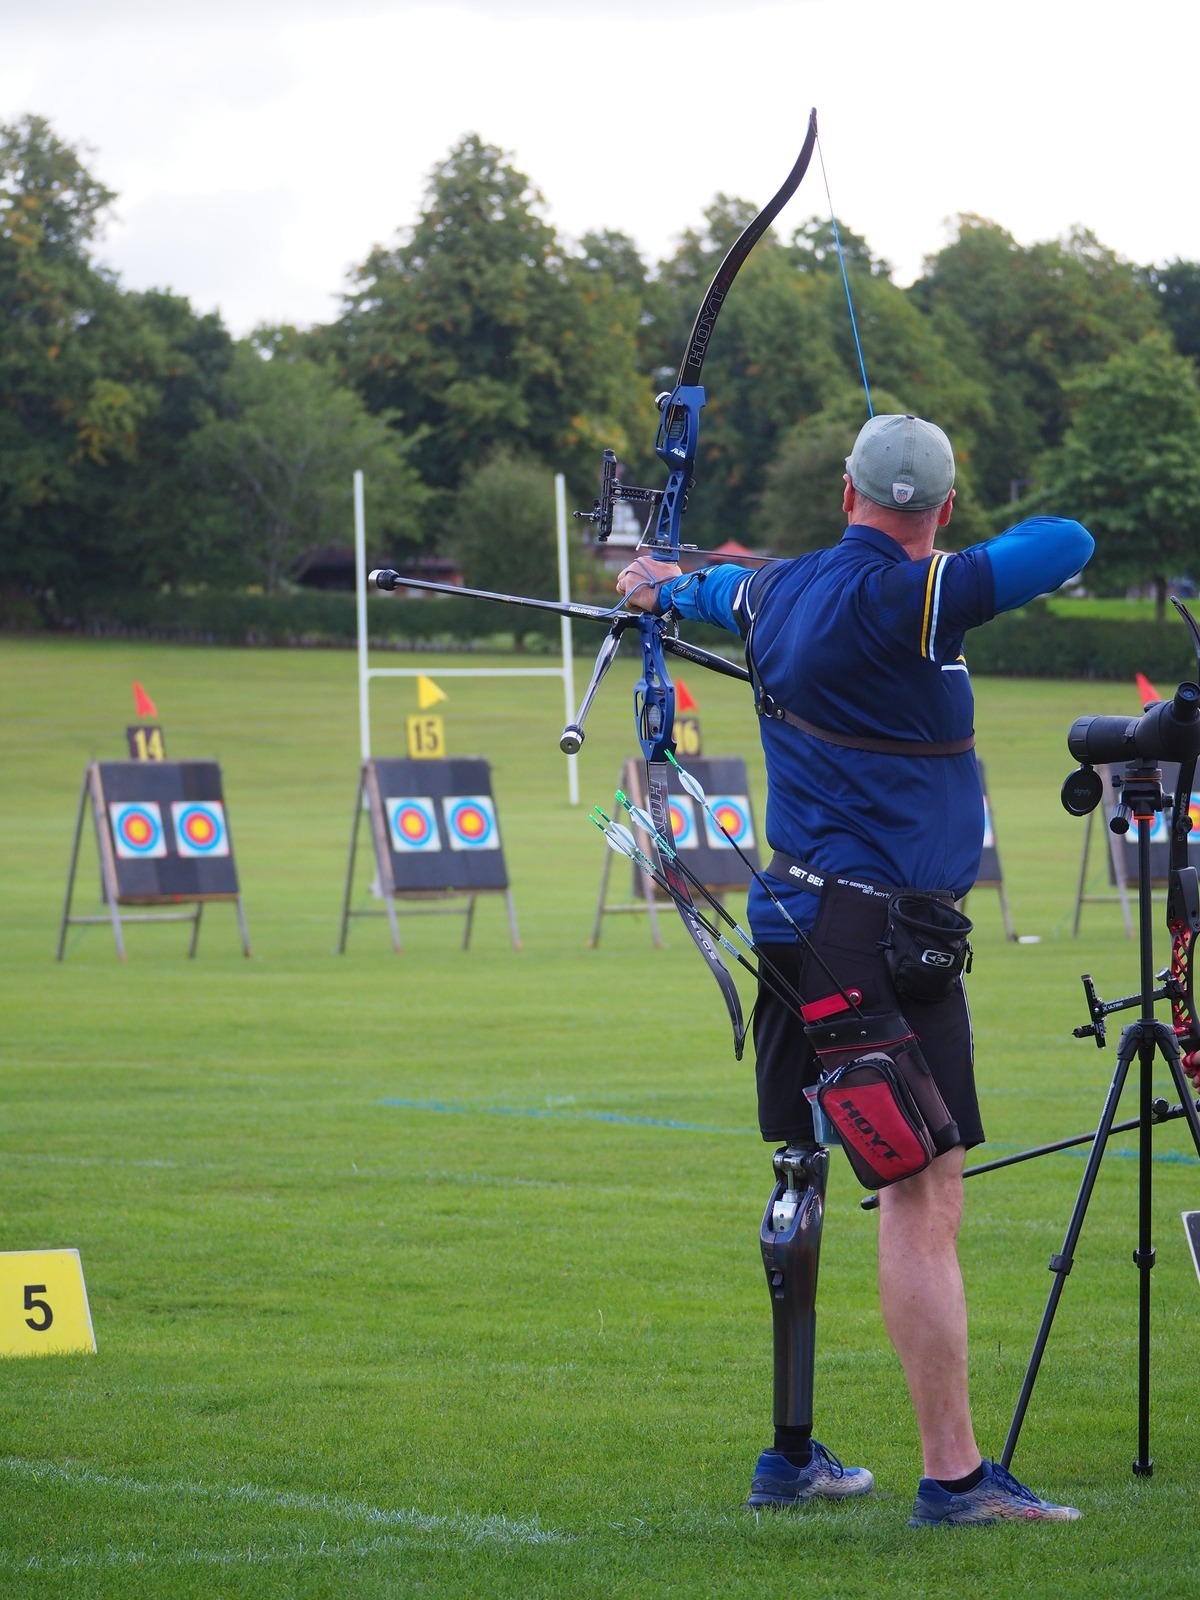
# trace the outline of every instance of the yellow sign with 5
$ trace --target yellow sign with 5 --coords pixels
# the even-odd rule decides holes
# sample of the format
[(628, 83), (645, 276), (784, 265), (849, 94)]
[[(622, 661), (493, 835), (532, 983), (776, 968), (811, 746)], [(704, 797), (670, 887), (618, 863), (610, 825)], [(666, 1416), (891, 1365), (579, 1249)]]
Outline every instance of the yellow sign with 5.
[(95, 1353), (96, 1346), (79, 1253), (75, 1248), (37, 1251), (0, 1252), (0, 1357), (75, 1352)]

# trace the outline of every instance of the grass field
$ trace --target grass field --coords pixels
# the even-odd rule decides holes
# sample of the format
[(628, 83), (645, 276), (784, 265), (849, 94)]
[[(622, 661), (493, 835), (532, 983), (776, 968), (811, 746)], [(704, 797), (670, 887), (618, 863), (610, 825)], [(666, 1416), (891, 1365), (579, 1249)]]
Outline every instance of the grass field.
[[(524, 944), (511, 951), (500, 902), (480, 905), (472, 950), (461, 953), (457, 918), (403, 919), (406, 953), (393, 955), (382, 922), (357, 922), (345, 957), (333, 955), (357, 767), (354, 659), (347, 653), (192, 650), (116, 643), (1, 641), (3, 811), (2, 1249), (80, 1248), (99, 1353), (0, 1362), (0, 1594), (28, 1596), (765, 1596), (1195, 1596), (1200, 1589), (1197, 1287), (1178, 1213), (1200, 1205), (1200, 1168), (1178, 1121), (1156, 1131), (1152, 1479), (1135, 1480), (1137, 1165), (1127, 1136), (1108, 1154), (1013, 1467), (1039, 1489), (1085, 1510), (1083, 1523), (918, 1533), (905, 1526), (918, 1469), (914, 1425), (874, 1298), (874, 1222), (840, 1157), (831, 1177), (820, 1307), (817, 1434), (847, 1461), (872, 1467), (879, 1491), (866, 1502), (759, 1518), (741, 1509), (755, 1455), (770, 1438), (769, 1313), (756, 1240), (771, 1164), (754, 1126), (752, 1066), (732, 1064), (723, 1006), (681, 928), (654, 952), (643, 918), (609, 918), (599, 950), (586, 949), (604, 848), (585, 811), (609, 800), (630, 745), (631, 664), (619, 662), (592, 715), (578, 812), (567, 806), (557, 683), (446, 680), (449, 753), (489, 757)], [(1082, 938), (1069, 937), (1083, 826), (1059, 808), (1067, 726), (1077, 714), (1137, 711), (1134, 686), (980, 682), (978, 732), (1017, 929), (1041, 944), (1006, 943), (994, 892), (978, 891), (972, 998), (989, 1154), (1088, 1130), (1101, 1110), (1115, 1058), (1069, 1036), (1083, 1018), (1081, 971), (1109, 997), (1137, 986), (1137, 959), (1114, 906), (1085, 907)], [(135, 677), (156, 698), (172, 756), (220, 758), (255, 954), (241, 958), (231, 909), (211, 907), (194, 962), (180, 928), (132, 928), (123, 966), (105, 928), (74, 931), (64, 963), (52, 960), (79, 784), (89, 758), (122, 756)], [(973, 1323), (973, 1392), (984, 1449), (999, 1454), (1084, 1163), (1067, 1153), (971, 1182), (962, 1245)], [(746, 755), (761, 818), (762, 771), (744, 691), (691, 672), (710, 752)], [(412, 689), (376, 687), (375, 748), (400, 754)], [(94, 902), (95, 854), (87, 838), (78, 907)]]

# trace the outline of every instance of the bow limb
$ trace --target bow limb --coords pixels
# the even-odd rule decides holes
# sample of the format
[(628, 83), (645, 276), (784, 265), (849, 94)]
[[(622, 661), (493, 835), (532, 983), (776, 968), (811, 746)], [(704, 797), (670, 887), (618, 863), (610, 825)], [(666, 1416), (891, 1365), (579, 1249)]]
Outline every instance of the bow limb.
[[(1192, 827), (1191, 804), (1198, 758), (1193, 755), (1181, 763), (1172, 809), (1166, 920), (1171, 938), (1171, 962), (1169, 972), (1173, 1028), (1180, 1048), (1182, 1067), (1200, 1088), (1200, 1024), (1194, 987), (1194, 964), (1197, 936), (1200, 932), (1200, 877), (1189, 861), (1188, 841)], [(1200, 679), (1200, 628), (1188, 610), (1178, 599), (1171, 600), (1191, 634), (1197, 661), (1197, 674)]]

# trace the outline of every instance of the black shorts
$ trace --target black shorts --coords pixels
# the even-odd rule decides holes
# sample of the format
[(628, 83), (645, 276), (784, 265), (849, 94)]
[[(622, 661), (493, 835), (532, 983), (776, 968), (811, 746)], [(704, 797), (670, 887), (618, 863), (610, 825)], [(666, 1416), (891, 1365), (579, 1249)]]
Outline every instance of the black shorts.
[[(830, 973), (799, 943), (760, 945), (761, 956), (796, 988), (808, 1003), (836, 994), (838, 985), (862, 991), (862, 1010), (901, 1010), (912, 1028), (950, 1114), (957, 1123), (966, 1149), (984, 1140), (974, 1079), (972, 1030), (962, 979), (945, 999), (933, 1004), (897, 998), (878, 945), (886, 930), (890, 892), (865, 885), (851, 888), (831, 881), (825, 887), (817, 923), (810, 937)], [(772, 1143), (810, 1141), (814, 1138), (812, 1114), (803, 1089), (818, 1082), (818, 1064), (799, 1017), (761, 981), (754, 1020), (759, 1121), (763, 1139)]]

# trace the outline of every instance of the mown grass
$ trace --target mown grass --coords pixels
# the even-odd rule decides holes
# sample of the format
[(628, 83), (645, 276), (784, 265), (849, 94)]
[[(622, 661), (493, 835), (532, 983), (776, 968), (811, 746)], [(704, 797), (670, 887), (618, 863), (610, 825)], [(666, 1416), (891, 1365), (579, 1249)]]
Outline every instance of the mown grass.
[[(1179, 1121), (1156, 1131), (1152, 1479), (1135, 1480), (1137, 1165), (1127, 1136), (1108, 1155), (1014, 1465), (1039, 1488), (1083, 1507), (1082, 1524), (918, 1534), (904, 1526), (919, 1464), (907, 1399), (874, 1300), (874, 1225), (846, 1168), (834, 1165), (822, 1267), (818, 1432), (845, 1460), (871, 1465), (880, 1489), (868, 1502), (758, 1518), (741, 1509), (754, 1456), (770, 1435), (769, 1317), (755, 1238), (770, 1181), (769, 1154), (754, 1129), (752, 1068), (732, 1064), (719, 997), (680, 930), (656, 953), (641, 918), (608, 919), (598, 951), (586, 949), (604, 849), (584, 813), (610, 796), (629, 748), (630, 663), (619, 663), (595, 710), (581, 768), (582, 808), (567, 806), (557, 683), (446, 680), (449, 752), (490, 758), (524, 949), (511, 951), (500, 902), (480, 906), (472, 950), (461, 953), (456, 918), (402, 919), (406, 953), (392, 955), (382, 922), (356, 922), (346, 957), (333, 955), (358, 760), (353, 656), (9, 640), (1, 643), (3, 826), (2, 1249), (80, 1248), (96, 1327), (97, 1355), (0, 1362), (0, 1594), (111, 1596), (748, 1596), (794, 1587), (819, 1595), (1194, 1595), (1200, 1582), (1195, 1381), (1197, 1287), (1177, 1215), (1200, 1202), (1199, 1168)], [(1041, 944), (1007, 944), (992, 891), (973, 896), (977, 954), (972, 996), (989, 1155), (1094, 1127), (1115, 1059), (1069, 1037), (1082, 1016), (1081, 970), (1112, 996), (1137, 985), (1136, 951), (1112, 906), (1086, 906), (1081, 939), (1069, 938), (1082, 831), (1058, 806), (1068, 723), (1083, 712), (1137, 711), (1133, 685), (978, 683), (980, 740), (1015, 922)], [(132, 928), (124, 966), (105, 928), (74, 931), (64, 963), (52, 960), (79, 784), (89, 757), (120, 757), (134, 677), (157, 699), (172, 755), (220, 758), (255, 955), (241, 959), (229, 908), (211, 907), (192, 963), (183, 928)], [(972, 1182), (962, 1246), (973, 1318), (973, 1390), (984, 1448), (999, 1454), (1083, 1166), (1064, 1154)], [(689, 674), (710, 751), (746, 755), (760, 817), (763, 783), (753, 721), (738, 686)], [(412, 689), (376, 687), (376, 749), (399, 752)], [(86, 838), (80, 907), (96, 880)]]

